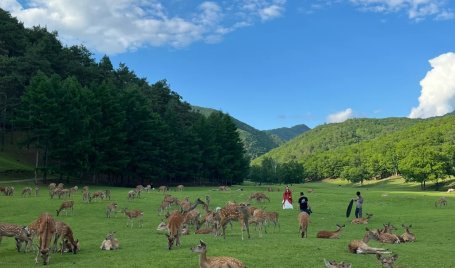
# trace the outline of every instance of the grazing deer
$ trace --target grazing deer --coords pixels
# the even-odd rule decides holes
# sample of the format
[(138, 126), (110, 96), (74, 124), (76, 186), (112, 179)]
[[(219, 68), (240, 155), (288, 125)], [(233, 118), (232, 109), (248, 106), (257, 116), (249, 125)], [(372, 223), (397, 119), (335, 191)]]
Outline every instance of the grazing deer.
[(365, 218), (354, 218), (351, 222), (351, 223), (356, 224), (368, 224), (369, 219), (374, 215), (372, 214), (366, 213), (367, 217)]
[(92, 198), (92, 199), (97, 200), (99, 199), (104, 200), (105, 198), (105, 193), (102, 191), (97, 191), (93, 193)]
[(266, 200), (268, 200), (270, 202), (269, 196), (268, 198), (264, 193), (260, 192), (254, 192), (256, 193), (252, 193), (248, 199), (248, 201), (250, 201), (254, 199), (258, 202), (262, 202)]
[(70, 190), (68, 189), (63, 189), (57, 188), (61, 190), (58, 193), (59, 200), (62, 197), (67, 197), (68, 199), (71, 195)]
[(152, 188), (151, 185), (148, 185), (144, 188), (147, 193), (149, 193)]
[(354, 240), (349, 243), (348, 248), (349, 252), (357, 254), (367, 254), (386, 253), (390, 253), (387, 249), (381, 248), (375, 248), (368, 246), (367, 242), (368, 243), (370, 239), (376, 239), (377, 235), (372, 231), (371, 231), (367, 228), (366, 227), (366, 232), (364, 236), (363, 240)]
[(405, 228), (405, 234), (404, 232), (402, 236), (401, 234), (401, 240), (404, 242), (414, 242), (416, 239), (416, 235), (411, 232), (410, 231), (410, 227), (411, 229), (412, 225), (407, 226), (403, 224), (402, 223), (402, 227)]
[(70, 190), (70, 194), (76, 193), (78, 190), (78, 186), (75, 186), (69, 189)]
[(61, 197), (60, 196), (61, 189), (59, 188), (55, 188), (51, 190), (50, 191), (50, 196), (52, 200), (55, 196), (57, 196)]
[(38, 255), (43, 259), (43, 264), (46, 265), (49, 263), (50, 255), (50, 247), (52, 238), (55, 234), (56, 230), (55, 229), (55, 223), (53, 217), (48, 213), (43, 213), (37, 221), (39, 227), (38, 231), (39, 237), (39, 250), (34, 262), (38, 263)]
[(274, 224), (274, 232), (277, 226), (280, 230), (280, 225), (278, 219), (279, 221), (279, 216), (278, 212), (265, 212), (266, 214), (266, 223), (271, 222)]
[(183, 191), (184, 189), (184, 185), (178, 185), (176, 188), (177, 191)]
[(199, 253), (200, 255), (199, 260), (199, 264), (201, 268), (219, 268), (223, 267), (236, 268), (245, 268), (246, 266), (239, 260), (232, 257), (208, 257), (206, 256), (207, 250), (207, 245), (201, 240), (200, 239), (200, 244), (195, 246), (196, 247), (191, 248), (192, 252)]
[(335, 261), (327, 261), (324, 257), (324, 263), (326, 267), (327, 268), (351, 268), (352, 266), (352, 264), (341, 262), (342, 263), (338, 263)]
[(309, 223), (309, 217), (308, 213), (304, 212), (300, 212), (298, 216), (299, 226), (299, 227), (301, 238), (307, 237), (307, 231)]
[(339, 239), (339, 236), (342, 230), (345, 226), (344, 224), (342, 225), (336, 224), (337, 228), (337, 230), (335, 231), (319, 231), (317, 234), (317, 238), (338, 239)]
[(55, 221), (55, 229), (54, 248), (54, 252), (58, 251), (57, 250), (57, 243), (60, 237), (62, 240), (62, 244), (61, 251), (62, 255), (65, 252), (63, 248), (66, 244), (64, 240), (66, 240), (69, 242), (71, 251), (75, 254), (80, 250), (80, 247), (79, 240), (74, 240), (73, 234), (72, 230), (69, 225), (68, 225), (63, 222), (59, 221)]
[(57, 211), (57, 215), (58, 217), (60, 213), (63, 209), (65, 211), (66, 217), (67, 215), (67, 209), (71, 209), (71, 213), (73, 216), (73, 213), (74, 201), (70, 200), (72, 201), (65, 201), (63, 202), (58, 210), (55, 211)]
[(162, 201), (158, 210), (159, 214), (161, 215), (164, 211), (170, 207), (171, 203), (170, 203), (166, 201)]
[(139, 188), (139, 186), (136, 188), (132, 190), (135, 192), (135, 196), (138, 198), (140, 198), (141, 194), (142, 190), (143, 192), (143, 187), (141, 184)]
[(447, 198), (443, 196), (444, 197), (440, 197), (435, 203), (435, 207), (436, 207), (440, 206), (438, 207), (446, 206), (448, 203)]
[(21, 195), (23, 196), (21, 197), (26, 197), (28, 194), (28, 197), (31, 197), (32, 191), (33, 190), (29, 187), (25, 187), (22, 191)]
[(159, 192), (164, 192), (168, 191), (168, 187), (166, 186), (160, 186), (158, 189)]
[(178, 246), (180, 245), (180, 237), (182, 230), (183, 225), (186, 215), (187, 214), (194, 209), (200, 204), (205, 205), (203, 201), (198, 198), (195, 203), (191, 206), (189, 210), (184, 211), (175, 211), (168, 217), (168, 221), (167, 225), (168, 233), (166, 234), (168, 241), (168, 249), (171, 250), (174, 243), (175, 241), (175, 245)]
[(51, 192), (56, 188), (56, 184), (54, 183), (50, 183), (48, 187), (49, 191), (50, 192)]
[(143, 227), (143, 220), (144, 212), (140, 210), (133, 210), (127, 211), (127, 208), (125, 208), (124, 207), (123, 212), (128, 218), (127, 225), (128, 228), (130, 222), (131, 224), (131, 229), (133, 226), (133, 219), (138, 218), (139, 220), (139, 226), (142, 227)]
[(225, 233), (226, 225), (232, 221), (239, 221), (241, 228), (241, 235), (243, 241), (244, 239), (244, 234), (243, 236), (244, 226), (247, 231), (248, 237), (250, 239), (249, 226), (249, 219), (250, 215), (248, 211), (249, 204), (229, 204), (219, 210), (220, 220), (220, 226), (222, 229), (223, 238), (225, 239)]
[(262, 237), (262, 230), (263, 232), (263, 229), (266, 234), (267, 232), (265, 228), (265, 223), (267, 219), (267, 216), (265, 211), (261, 209), (258, 209), (254, 210), (252, 219), (254, 223), (256, 223), (258, 227), (259, 233), (259, 237)]
[(22, 242), (25, 242), (26, 244), (25, 248), (25, 252), (27, 252), (28, 245), (33, 243), (31, 237), (30, 239), (31, 233), (29, 227), (25, 226), (21, 226), (14, 224), (0, 223), (0, 244), (3, 236), (10, 237), (14, 237), (16, 241), (16, 247), (18, 252), (20, 252)]
[(106, 216), (107, 218), (111, 218), (111, 215), (114, 213), (116, 213), (116, 210), (118, 206), (116, 202), (109, 204), (106, 208)]
[(137, 195), (136, 191), (132, 190), (131, 189), (128, 193), (128, 195), (127, 200), (130, 201), (135, 199), (136, 197), (136, 193)]
[(115, 250), (120, 248), (118, 239), (114, 237), (115, 233), (116, 232), (111, 232), (113, 233), (109, 233), (106, 237), (104, 241), (103, 239), (101, 246), (100, 247), (101, 250)]
[(7, 187), (2, 188), (4, 187), (0, 187), (0, 192), (4, 192), (5, 196), (13, 196), (14, 194), (15, 188), (12, 186), (5, 186)]
[(377, 259), (381, 262), (382, 268), (394, 268), (394, 262), (398, 259), (398, 255), (396, 254), (395, 254), (391, 256), (386, 256), (382, 254), (378, 253), (376, 255)]

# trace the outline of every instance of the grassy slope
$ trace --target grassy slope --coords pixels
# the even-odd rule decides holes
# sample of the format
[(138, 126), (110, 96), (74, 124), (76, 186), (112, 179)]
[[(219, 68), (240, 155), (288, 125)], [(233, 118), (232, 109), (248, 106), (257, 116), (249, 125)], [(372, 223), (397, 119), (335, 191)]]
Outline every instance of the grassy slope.
[[(299, 191), (314, 188), (314, 193), (308, 194), (313, 210), (308, 239), (299, 239), (297, 220), (298, 211), (281, 210), (281, 192), (268, 193), (272, 202), (257, 206), (280, 212), (281, 230), (274, 232), (272, 227), (263, 238), (259, 238), (257, 233), (252, 227), (250, 240), (241, 241), (240, 236), (239, 224), (235, 223), (232, 232), (228, 226), (226, 240), (208, 235), (191, 235), (182, 237), (182, 246), (171, 251), (167, 250), (166, 237), (155, 230), (161, 218), (156, 211), (164, 194), (155, 192), (143, 194), (143, 198), (130, 202), (126, 201), (127, 188), (112, 188), (114, 200), (118, 202), (120, 207), (139, 208), (145, 210), (144, 228), (127, 228), (125, 216), (119, 214), (116, 218), (106, 219), (103, 211), (108, 201), (82, 204), (80, 191), (74, 198), (76, 202), (74, 215), (58, 217), (71, 225), (76, 237), (81, 240), (82, 250), (78, 255), (67, 254), (63, 255), (54, 254), (51, 259), (51, 267), (65, 267), (69, 264), (90, 267), (102, 266), (107, 262), (113, 267), (198, 267), (198, 256), (189, 250), (201, 238), (208, 243), (209, 256), (233, 256), (244, 261), (248, 267), (322, 267), (322, 258), (351, 262), (354, 267), (380, 267), (374, 256), (358, 256), (347, 252), (347, 245), (350, 240), (362, 238), (366, 225), (351, 225), (344, 215), (347, 203), (357, 190), (362, 191), (365, 199), (364, 213), (369, 212), (375, 214), (367, 227), (376, 228), (381, 227), (383, 223), (390, 222), (398, 226), (404, 223), (413, 225), (413, 230), (417, 237), (417, 242), (408, 244), (394, 245), (384, 245), (400, 255), (398, 263), (407, 267), (452, 267), (454, 259), (449, 257), (455, 245), (455, 237), (446, 233), (452, 230), (455, 217), (455, 194), (449, 197), (449, 205), (445, 208), (434, 208), (434, 201), (445, 193), (431, 192), (418, 192), (418, 185), (397, 183), (394, 179), (377, 185), (370, 185), (359, 188), (344, 182), (318, 183), (291, 186), (295, 199)], [(43, 186), (39, 197), (23, 198), (17, 194), (13, 197), (0, 196), (0, 208), (1, 222), (28, 224), (44, 211), (55, 212), (61, 201), (57, 200), (50, 200)], [(215, 192), (207, 188), (192, 188), (180, 193), (170, 192), (180, 198), (188, 196), (192, 199), (210, 194), (212, 200), (211, 208), (223, 205), (227, 200), (245, 201), (250, 193), (262, 188), (246, 186), (245, 191)], [(34, 255), (15, 252), (13, 238), (4, 238), (0, 247), (1, 267), (34, 267)], [(107, 252), (99, 250), (99, 245), (108, 231), (116, 231), (122, 247), (119, 251)], [(339, 240), (321, 240), (314, 238), (318, 230), (334, 230), (336, 223), (346, 223), (346, 229)], [(17, 183), (16, 188), (18, 192), (26, 185)], [(374, 240), (370, 245), (383, 246)]]

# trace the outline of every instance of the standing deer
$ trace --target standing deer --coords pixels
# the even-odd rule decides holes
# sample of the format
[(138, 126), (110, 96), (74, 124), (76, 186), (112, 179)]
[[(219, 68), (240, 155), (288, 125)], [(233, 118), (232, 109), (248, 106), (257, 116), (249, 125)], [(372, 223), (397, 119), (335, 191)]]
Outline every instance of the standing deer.
[(250, 215), (248, 211), (249, 204), (229, 204), (219, 210), (220, 220), (220, 226), (222, 229), (223, 238), (225, 239), (225, 233), (226, 225), (232, 221), (239, 221), (241, 229), (241, 235), (243, 241), (244, 239), (244, 234), (243, 236), (244, 226), (247, 231), (248, 237), (250, 239), (249, 226), (249, 219)]
[(351, 268), (352, 266), (352, 264), (341, 262), (342, 263), (338, 263), (335, 261), (327, 261), (324, 257), (324, 263), (326, 267), (327, 268)]
[(49, 257), (50, 251), (50, 247), (52, 238), (55, 233), (55, 223), (53, 217), (48, 213), (43, 213), (37, 221), (39, 227), (38, 231), (39, 237), (39, 250), (34, 262), (38, 263), (38, 255), (43, 259), (43, 264), (46, 265), (49, 263), (50, 255)]
[(31, 237), (30, 239), (31, 234), (30, 229), (26, 226), (21, 226), (14, 224), (0, 223), (0, 244), (3, 236), (10, 237), (14, 237), (16, 241), (16, 247), (18, 252), (20, 252), (22, 242), (25, 242), (26, 244), (25, 248), (25, 252), (27, 252), (28, 245), (33, 243)]
[(386, 253), (390, 253), (387, 249), (381, 248), (374, 248), (367, 245), (370, 239), (376, 239), (377, 235), (372, 231), (371, 231), (367, 228), (366, 227), (366, 232), (364, 236), (363, 240), (354, 240), (349, 243), (348, 248), (349, 252), (359, 254), (367, 254)]
[(128, 201), (133, 200), (136, 198), (136, 193), (137, 195), (136, 191), (132, 190), (131, 189), (128, 193), (128, 198), (127, 196)]
[(405, 234), (404, 232), (402, 236), (401, 234), (401, 238), (403, 242), (414, 242), (416, 239), (416, 235), (411, 232), (410, 231), (410, 227), (411, 229), (412, 225), (407, 226), (403, 224), (402, 223), (402, 227), (405, 228)]
[(97, 191), (93, 193), (92, 198), (92, 199), (97, 200), (99, 199), (104, 200), (105, 198), (105, 193), (102, 191)]
[(239, 260), (235, 258), (231, 257), (208, 257), (206, 256), (207, 250), (207, 245), (201, 240), (200, 239), (200, 244), (195, 246), (196, 247), (191, 248), (192, 252), (198, 253), (200, 254), (199, 261), (199, 266), (202, 268), (220, 268), (224, 267), (228, 268), (245, 268), (246, 266)]
[(88, 190), (84, 190), (83, 193), (83, 202), (90, 203), (92, 198), (90, 192)]
[(299, 226), (299, 227), (301, 238), (307, 237), (307, 231), (309, 223), (309, 215), (305, 212), (300, 212), (298, 216)]
[(111, 218), (111, 215), (116, 212), (117, 207), (118, 207), (117, 203), (113, 203), (109, 204), (106, 208), (106, 216), (107, 218)]
[(110, 189), (106, 189), (104, 190), (105, 196), (105, 198), (109, 200), (111, 200), (111, 190)]
[(342, 225), (336, 224), (337, 228), (337, 230), (335, 231), (319, 231), (317, 234), (317, 238), (337, 239), (338, 239), (342, 229), (346, 225)]
[(139, 220), (139, 226), (142, 227), (143, 227), (143, 220), (144, 212), (140, 210), (133, 210), (127, 211), (127, 208), (125, 208), (124, 207), (123, 212), (127, 217), (128, 218), (127, 225), (128, 228), (130, 222), (131, 224), (131, 229), (133, 226), (133, 219), (138, 218)]
[(184, 189), (184, 185), (179, 185), (176, 187), (177, 191), (183, 191)]
[(356, 224), (368, 224), (369, 219), (374, 215), (372, 214), (366, 213), (367, 217), (365, 218), (354, 218), (351, 222), (351, 223)]
[(32, 192), (32, 189), (29, 187), (25, 187), (22, 191), (22, 197), (26, 197), (26, 196), (30, 197)]
[(66, 217), (67, 215), (67, 209), (71, 209), (71, 213), (73, 216), (73, 213), (74, 201), (70, 200), (72, 201), (65, 201), (63, 202), (58, 210), (55, 211), (57, 211), (57, 215), (58, 217), (60, 213), (63, 209), (65, 211)]
[(252, 220), (258, 225), (259, 233), (259, 237), (262, 237), (263, 233), (262, 235), (263, 230), (266, 234), (267, 232), (265, 228), (265, 223), (267, 219), (267, 214), (264, 210), (260, 209), (256, 209), (255, 211), (254, 209)]
[(63, 222), (59, 221), (55, 221), (55, 229), (56, 229), (54, 241), (54, 252), (58, 251), (57, 250), (57, 243), (60, 237), (62, 240), (62, 244), (61, 251), (62, 255), (65, 251), (64, 248), (66, 239), (69, 242), (70, 246), (69, 250), (70, 249), (75, 255), (80, 249), (79, 240), (74, 240), (73, 234), (72, 230), (69, 225), (68, 225)]
[(168, 187), (166, 186), (160, 186), (158, 189), (159, 192), (162, 192), (160, 191), (164, 192), (168, 191)]

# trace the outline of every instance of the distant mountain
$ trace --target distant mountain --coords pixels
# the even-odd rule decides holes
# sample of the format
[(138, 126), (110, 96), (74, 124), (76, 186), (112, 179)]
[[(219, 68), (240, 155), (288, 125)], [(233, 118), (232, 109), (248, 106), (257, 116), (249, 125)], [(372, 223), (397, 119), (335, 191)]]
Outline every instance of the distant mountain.
[(275, 136), (283, 142), (288, 141), (305, 132), (309, 130), (310, 130), (310, 128), (304, 124), (300, 124), (292, 127), (291, 128), (285, 127), (274, 129), (269, 130), (265, 130), (265, 132), (271, 135)]
[[(247, 155), (252, 159), (253, 159), (262, 155), (277, 147), (290, 139), (289, 137), (294, 137), (305, 131), (310, 128), (304, 125), (300, 125), (290, 128), (283, 128), (271, 130), (263, 131), (257, 129), (233, 117), (231, 117), (236, 126), (237, 126), (240, 137), (244, 145)], [(196, 111), (208, 117), (212, 112), (218, 112), (218, 110), (214, 109), (196, 106), (192, 106), (194, 111)], [(299, 133), (302, 128), (303, 131)]]

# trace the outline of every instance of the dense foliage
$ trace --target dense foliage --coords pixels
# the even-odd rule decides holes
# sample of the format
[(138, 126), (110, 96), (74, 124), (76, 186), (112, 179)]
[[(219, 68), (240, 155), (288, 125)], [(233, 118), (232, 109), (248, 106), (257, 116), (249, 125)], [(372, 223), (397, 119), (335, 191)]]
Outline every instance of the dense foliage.
[(306, 180), (320, 180), (326, 178), (344, 178), (353, 182), (362, 182), (367, 179), (388, 177), (392, 175), (402, 175), (406, 180), (420, 182), (423, 189), (427, 180), (438, 182), (445, 179), (449, 176), (455, 175), (455, 115), (445, 115), (447, 116), (420, 120), (414, 120), (402, 118), (372, 119), (352, 119), (343, 123), (324, 125), (309, 131), (279, 148), (272, 151), (264, 156), (254, 160), (253, 164), (259, 166), (252, 170), (264, 168), (262, 163), (269, 158), (278, 163), (286, 163), (290, 161), (296, 161), (304, 165)]
[(26, 132), (26, 138), (22, 144), (36, 149), (36, 155), (44, 176), (50, 171), (65, 177), (75, 177), (95, 183), (109, 183), (115, 185), (132, 185), (138, 183), (192, 183), (229, 184), (241, 182), (248, 172), (248, 164), (236, 127), (228, 115), (218, 112), (206, 117), (192, 111), (191, 106), (187, 103), (162, 80), (150, 85), (145, 79), (138, 77), (123, 64), (114, 69), (109, 58), (105, 55), (98, 63), (84, 46), (63, 47), (55, 33), (49, 33), (45, 28), (37, 27), (27, 29), (7, 12), (0, 10), (0, 97), (4, 97), (1, 121), (3, 137), (6, 130)]
[(292, 139), (309, 130), (310, 130), (310, 128), (304, 124), (300, 124), (289, 128), (288, 127), (284, 127), (275, 129), (267, 130), (265, 132), (275, 137), (283, 143)]

